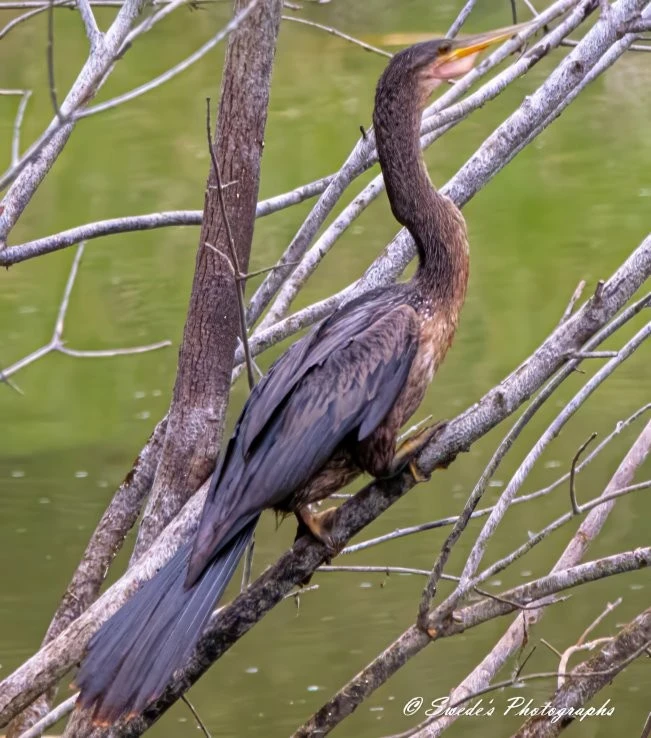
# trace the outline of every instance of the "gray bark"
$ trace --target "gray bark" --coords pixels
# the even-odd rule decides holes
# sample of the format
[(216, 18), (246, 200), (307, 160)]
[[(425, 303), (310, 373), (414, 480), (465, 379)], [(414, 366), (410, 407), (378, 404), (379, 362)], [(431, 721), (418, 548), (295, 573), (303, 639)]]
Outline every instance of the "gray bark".
[(563, 710), (567, 712), (555, 722), (545, 715), (531, 717), (512, 738), (553, 738), (558, 735), (575, 720), (570, 711), (582, 707), (615, 678), (637, 653), (647, 645), (651, 644), (651, 607), (627, 625), (593, 657), (574, 668), (565, 684), (557, 690), (550, 702), (553, 710)]

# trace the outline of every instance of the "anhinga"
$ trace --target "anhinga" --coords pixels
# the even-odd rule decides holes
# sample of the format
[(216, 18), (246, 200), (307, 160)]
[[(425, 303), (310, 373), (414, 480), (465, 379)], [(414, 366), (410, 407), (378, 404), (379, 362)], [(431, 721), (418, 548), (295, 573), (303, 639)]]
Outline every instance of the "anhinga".
[(379, 158), (393, 214), (415, 239), (420, 263), (411, 281), (371, 291), (342, 306), (280, 357), (252, 392), (213, 477), (194, 541), (186, 545), (96, 633), (76, 679), (81, 691), (79, 705), (92, 709), (94, 721), (103, 725), (140, 712), (162, 693), (173, 672), (188, 659), (212, 610), (230, 580), (264, 508), (293, 513), (317, 538), (329, 544), (330, 512), (314, 514), (308, 504), (325, 498), (362, 470), (378, 478), (391, 474), (408, 460), (414, 444), (396, 449), (397, 432), (417, 409), (432, 378), (452, 342), (466, 290), (469, 258), (465, 221), (456, 206), (433, 188), (424, 165), (419, 144), (420, 117), (430, 94), (443, 81), (468, 72), (480, 50), (513, 34), (511, 28), (460, 40), (440, 39), (419, 43), (393, 56), (377, 86), (373, 120)]

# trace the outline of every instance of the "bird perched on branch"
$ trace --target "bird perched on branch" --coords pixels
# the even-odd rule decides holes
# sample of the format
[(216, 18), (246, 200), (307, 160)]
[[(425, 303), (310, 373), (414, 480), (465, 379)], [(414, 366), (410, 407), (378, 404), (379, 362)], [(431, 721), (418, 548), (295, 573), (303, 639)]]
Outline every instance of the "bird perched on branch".
[[(481, 50), (514, 34), (510, 28), (460, 40), (438, 39), (417, 44), (393, 56), (378, 84), (373, 118), (378, 154), (393, 215), (414, 236), (419, 265), (411, 281), (371, 291), (343, 305), (278, 359), (250, 395), (223, 456), (214, 473), (195, 538), (187, 544), (108, 621), (92, 639), (76, 680), (81, 692), (79, 706), (92, 710), (94, 722), (105, 725), (137, 714), (162, 694), (172, 675), (188, 659), (211, 612), (229, 582), (264, 509), (295, 513), (301, 524), (332, 550), (332, 511), (313, 513), (309, 504), (328, 497), (361, 471), (382, 478), (402, 469), (433, 432), (430, 428), (396, 448), (398, 431), (418, 407), (431, 380), (452, 342), (467, 289), (469, 258), (465, 221), (456, 206), (432, 186), (422, 158), (419, 135), (421, 114), (431, 93), (441, 82), (467, 73)], [(419, 469), (412, 463), (412, 473), (419, 479)]]

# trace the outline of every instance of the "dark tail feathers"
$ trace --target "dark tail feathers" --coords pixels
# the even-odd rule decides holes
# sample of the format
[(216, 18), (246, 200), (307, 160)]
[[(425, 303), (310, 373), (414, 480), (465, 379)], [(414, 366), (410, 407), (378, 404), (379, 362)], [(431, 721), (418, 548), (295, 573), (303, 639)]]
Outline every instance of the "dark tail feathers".
[(190, 655), (217, 600), (221, 597), (253, 535), (257, 517), (229, 542), (189, 590), (184, 587), (191, 544), (184, 545), (171, 560), (104, 624), (91, 640), (86, 657), (75, 680), (81, 692), (78, 704), (84, 708), (93, 708), (93, 721), (109, 725), (125, 714), (137, 714), (162, 694), (174, 671), (182, 665)]

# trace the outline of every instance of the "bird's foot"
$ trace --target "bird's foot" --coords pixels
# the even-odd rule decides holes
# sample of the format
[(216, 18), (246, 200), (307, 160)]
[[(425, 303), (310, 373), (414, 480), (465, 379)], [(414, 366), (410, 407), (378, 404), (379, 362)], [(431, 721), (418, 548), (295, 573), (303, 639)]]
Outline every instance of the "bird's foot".
[(422, 449), (442, 432), (447, 425), (447, 421), (442, 421), (431, 425), (427, 426), (406, 439), (401, 443), (396, 452), (392, 465), (394, 473), (398, 473), (408, 468), (415, 481), (419, 483), (429, 481), (431, 474), (424, 472), (419, 466), (415, 458)]
[(313, 512), (308, 505), (297, 510), (296, 514), (299, 524), (297, 533), (297, 537), (306, 530), (317, 540), (327, 548), (328, 562), (340, 552), (341, 546), (337, 544), (333, 536), (333, 529), (335, 514), (338, 508), (332, 507), (320, 512)]

